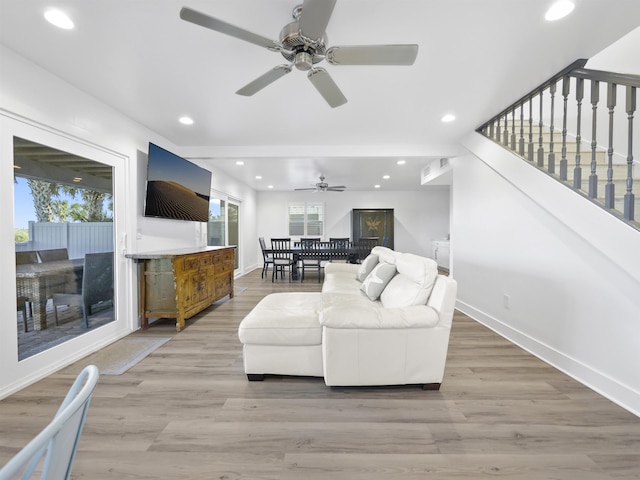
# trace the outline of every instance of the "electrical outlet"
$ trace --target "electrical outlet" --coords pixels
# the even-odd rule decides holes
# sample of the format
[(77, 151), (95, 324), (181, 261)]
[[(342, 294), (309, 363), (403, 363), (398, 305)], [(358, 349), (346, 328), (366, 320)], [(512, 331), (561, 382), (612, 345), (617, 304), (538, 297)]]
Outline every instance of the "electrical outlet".
[(503, 299), (503, 305), (505, 309), (509, 310), (510, 308), (510, 295), (506, 294), (504, 294)]

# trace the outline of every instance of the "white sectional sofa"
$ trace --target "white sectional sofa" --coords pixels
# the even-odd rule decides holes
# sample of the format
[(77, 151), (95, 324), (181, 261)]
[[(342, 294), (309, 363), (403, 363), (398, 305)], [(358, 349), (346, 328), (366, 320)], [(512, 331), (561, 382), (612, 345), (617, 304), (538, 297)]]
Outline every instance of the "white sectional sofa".
[(454, 279), (438, 274), (436, 261), (412, 254), (396, 252), (384, 247), (375, 247), (362, 265), (331, 263), (326, 265), (322, 292), (288, 292), (268, 295), (244, 318), (239, 327), (239, 337), (242, 342), (245, 372), (250, 380), (262, 380), (265, 374), (313, 376), (323, 377), (328, 386), (389, 385), (419, 384), (428, 389), (439, 389), (443, 378), (457, 287)]

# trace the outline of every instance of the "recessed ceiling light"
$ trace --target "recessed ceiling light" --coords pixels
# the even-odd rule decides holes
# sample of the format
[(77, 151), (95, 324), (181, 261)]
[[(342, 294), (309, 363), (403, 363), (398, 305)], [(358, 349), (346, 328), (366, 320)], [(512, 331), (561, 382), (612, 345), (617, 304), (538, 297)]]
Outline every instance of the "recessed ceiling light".
[(553, 4), (545, 14), (545, 20), (550, 21), (555, 21), (565, 17), (571, 13), (574, 9), (575, 5), (572, 1), (566, 0), (559, 0)]
[(382, 178), (386, 180), (390, 178), (390, 175), (383, 175), (383, 176)]
[(378, 184), (377, 184), (373, 186), (375, 187), (374, 188), (378, 189), (378, 188), (382, 187)]
[(68, 30), (74, 28), (74, 24), (72, 20), (66, 14), (59, 10), (51, 9), (46, 11), (44, 15), (46, 20), (55, 26), (62, 29)]
[(398, 160), (397, 163), (398, 165), (402, 165), (406, 164), (406, 160)]
[(183, 116), (179, 118), (179, 122), (182, 124), (187, 125), (191, 125), (195, 122), (194, 121), (192, 118), (185, 116)]
[(75, 182), (80, 182), (82, 179), (82, 177), (74, 177), (72, 181)]
[(260, 175), (256, 175), (255, 178), (257, 180), (261, 180), (262, 178), (262, 176)]
[(268, 187), (266, 188), (272, 189), (275, 187), (272, 185), (268, 185)]
[(239, 160), (234, 163), (239, 166), (243, 166), (244, 165), (244, 161)]
[(452, 114), (445, 114), (441, 119), (442, 122), (447, 123), (454, 121), (456, 117)]

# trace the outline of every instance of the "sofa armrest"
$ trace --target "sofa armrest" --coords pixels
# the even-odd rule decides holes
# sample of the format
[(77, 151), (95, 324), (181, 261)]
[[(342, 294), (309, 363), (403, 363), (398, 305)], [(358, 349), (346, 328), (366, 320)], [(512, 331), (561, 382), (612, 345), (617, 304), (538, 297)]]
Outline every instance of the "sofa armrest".
[(384, 308), (376, 302), (372, 302), (371, 308), (364, 308), (360, 305), (333, 307), (324, 308), (320, 313), (319, 320), (323, 327), (339, 329), (395, 329), (418, 328), (433, 328), (439, 323), (439, 317), (437, 311), (429, 306), (421, 305), (398, 308)]

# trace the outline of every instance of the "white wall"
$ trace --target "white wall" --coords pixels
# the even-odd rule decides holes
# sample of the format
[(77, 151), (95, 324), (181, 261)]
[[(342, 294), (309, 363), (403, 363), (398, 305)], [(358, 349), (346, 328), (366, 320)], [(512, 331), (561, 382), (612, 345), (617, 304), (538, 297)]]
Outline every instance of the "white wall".
[(638, 252), (640, 233), (598, 207), (479, 135), (473, 133), (464, 143), (475, 155), (455, 159), (452, 193), (452, 273), (459, 283), (458, 306), (461, 310), (640, 416), (640, 294), (640, 256)]
[[(3, 321), (0, 330), (0, 399), (137, 329), (137, 282), (135, 265), (123, 255), (128, 252), (200, 245), (205, 233), (200, 223), (142, 218), (142, 211), (146, 173), (146, 153), (149, 140), (179, 154), (178, 149), (166, 140), (4, 47), (0, 45), (0, 62), (2, 69), (0, 80), (0, 200), (3, 227), (0, 231), (0, 269), (2, 281), (0, 292), (0, 316), (5, 319), (15, 319), (15, 272), (13, 212), (13, 135), (19, 135), (25, 138), (111, 165), (114, 169), (115, 242), (117, 286), (116, 299), (118, 320), (19, 362), (17, 352), (17, 321)], [(241, 201), (243, 211), (241, 235), (248, 240), (244, 264), (255, 264), (256, 248), (253, 244), (256, 234), (255, 219), (256, 203), (255, 191), (214, 171), (214, 189), (228, 193)]]
[(449, 187), (422, 187), (419, 191), (353, 191), (316, 193), (308, 192), (258, 192), (258, 218), (256, 242), (258, 236), (263, 236), (268, 243), (270, 238), (288, 236), (287, 206), (291, 203), (312, 203), (323, 202), (325, 206), (326, 222), (325, 240), (331, 237), (351, 237), (351, 209), (356, 208), (394, 208), (394, 248), (399, 251), (408, 252), (431, 257), (431, 241), (446, 238), (449, 232)]

